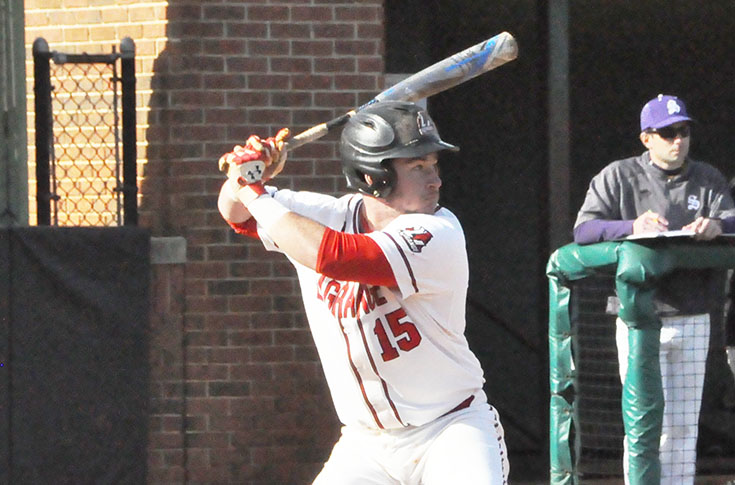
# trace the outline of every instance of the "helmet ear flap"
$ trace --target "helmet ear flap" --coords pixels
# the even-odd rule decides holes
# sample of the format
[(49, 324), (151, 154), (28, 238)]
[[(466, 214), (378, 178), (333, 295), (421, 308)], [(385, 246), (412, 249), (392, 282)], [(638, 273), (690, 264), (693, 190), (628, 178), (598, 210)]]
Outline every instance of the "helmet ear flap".
[(392, 164), (390, 160), (386, 160), (381, 163), (384, 171), (377, 177), (371, 177), (371, 182), (369, 186), (373, 196), (381, 198), (387, 197), (394, 187), (395, 181), (395, 173)]
[(385, 198), (391, 191), (393, 187), (395, 178), (395, 173), (391, 164), (386, 161), (380, 164), (380, 169), (362, 170), (345, 165), (343, 167), (343, 173), (345, 174), (348, 188), (379, 198)]

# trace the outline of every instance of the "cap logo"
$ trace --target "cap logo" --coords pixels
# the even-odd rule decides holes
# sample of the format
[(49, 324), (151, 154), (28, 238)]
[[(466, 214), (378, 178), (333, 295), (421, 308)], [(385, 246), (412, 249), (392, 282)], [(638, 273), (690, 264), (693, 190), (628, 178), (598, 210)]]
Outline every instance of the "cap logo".
[(417, 113), (417, 124), (418, 130), (421, 135), (426, 135), (424, 134), (435, 132), (436, 130), (435, 126), (433, 122), (422, 110)]
[(681, 108), (675, 100), (671, 99), (667, 102), (667, 110), (669, 115), (672, 115), (681, 111)]

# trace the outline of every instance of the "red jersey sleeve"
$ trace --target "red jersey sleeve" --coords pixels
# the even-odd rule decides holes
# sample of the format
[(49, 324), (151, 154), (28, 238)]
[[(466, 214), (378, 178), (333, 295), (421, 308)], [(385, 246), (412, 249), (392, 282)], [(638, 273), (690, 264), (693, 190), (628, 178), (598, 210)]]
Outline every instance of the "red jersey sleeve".
[(354, 281), (375, 286), (396, 287), (397, 283), (390, 264), (377, 243), (368, 236), (361, 234), (349, 234), (326, 228), (325, 232), (321, 241), (316, 267), (317, 272), (334, 279), (344, 281)]

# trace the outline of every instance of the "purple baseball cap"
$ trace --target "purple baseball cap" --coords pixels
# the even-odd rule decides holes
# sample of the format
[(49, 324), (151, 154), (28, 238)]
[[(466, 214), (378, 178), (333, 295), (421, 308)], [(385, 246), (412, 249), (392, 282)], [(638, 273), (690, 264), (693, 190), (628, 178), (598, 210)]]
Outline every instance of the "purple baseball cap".
[(662, 128), (681, 121), (694, 121), (688, 116), (685, 103), (675, 96), (660, 94), (645, 104), (641, 112), (640, 117), (640, 123), (641, 131)]

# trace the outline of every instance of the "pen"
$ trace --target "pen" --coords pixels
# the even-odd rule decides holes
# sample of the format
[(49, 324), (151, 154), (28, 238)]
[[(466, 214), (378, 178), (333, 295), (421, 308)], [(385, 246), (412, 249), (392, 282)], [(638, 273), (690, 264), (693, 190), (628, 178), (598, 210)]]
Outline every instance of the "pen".
[[(653, 219), (654, 222), (657, 223), (659, 222), (658, 216), (655, 216)], [(649, 213), (653, 213), (653, 211), (649, 209), (647, 212)]]

